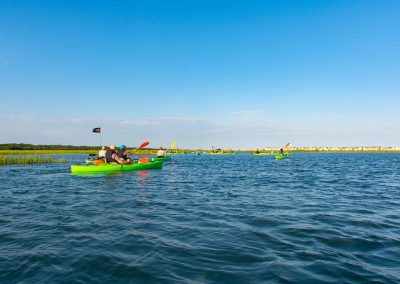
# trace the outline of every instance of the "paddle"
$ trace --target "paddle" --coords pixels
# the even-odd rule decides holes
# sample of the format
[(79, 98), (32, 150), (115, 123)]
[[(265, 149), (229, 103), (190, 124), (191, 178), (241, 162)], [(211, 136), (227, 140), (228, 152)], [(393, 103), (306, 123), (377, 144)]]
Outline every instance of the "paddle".
[(129, 152), (129, 155), (133, 155), (131, 154), (138, 149), (144, 148), (145, 147), (149, 145), (151, 143), (147, 141), (144, 142), (138, 147), (132, 150), (132, 152)]
[(133, 152), (137, 150), (138, 149), (144, 148), (145, 147), (149, 145), (151, 143), (147, 141), (143, 143), (138, 147), (131, 151)]
[(174, 151), (172, 151), (176, 146), (176, 142), (175, 141), (170, 145), (170, 149), (171, 153)]
[(285, 146), (285, 150), (287, 150), (287, 154), (285, 155), (289, 155), (290, 152), (289, 148), (291, 145), (291, 144), (289, 141)]

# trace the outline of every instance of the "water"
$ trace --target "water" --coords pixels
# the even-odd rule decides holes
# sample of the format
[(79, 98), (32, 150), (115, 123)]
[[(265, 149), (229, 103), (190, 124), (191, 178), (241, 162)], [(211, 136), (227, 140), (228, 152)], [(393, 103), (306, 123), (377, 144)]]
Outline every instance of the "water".
[[(291, 159), (276, 161), (272, 157), (240, 154), (229, 156), (175, 156), (173, 161), (165, 163), (162, 170), (134, 172), (112, 175), (74, 176), (69, 173), (69, 164), (10, 166), (0, 168), (0, 283), (52, 283), (244, 283), (278, 282), (283, 283), (400, 283), (400, 154), (294, 154)], [(86, 156), (65, 156), (72, 162), (83, 161)]]

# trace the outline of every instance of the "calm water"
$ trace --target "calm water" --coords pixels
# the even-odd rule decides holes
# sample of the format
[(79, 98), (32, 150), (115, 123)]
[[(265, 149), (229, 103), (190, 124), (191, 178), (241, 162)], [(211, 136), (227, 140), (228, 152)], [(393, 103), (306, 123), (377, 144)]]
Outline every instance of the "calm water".
[[(165, 163), (162, 170), (135, 172), (105, 176), (72, 176), (69, 172), (69, 164), (0, 167), (0, 283), (60, 282), (65, 283), (252, 283), (269, 282), (292, 283), (400, 283), (400, 154), (294, 154), (290, 160), (275, 161), (272, 157), (240, 154), (231, 156), (175, 156), (173, 161)], [(72, 162), (83, 161), (86, 156), (65, 156)]]

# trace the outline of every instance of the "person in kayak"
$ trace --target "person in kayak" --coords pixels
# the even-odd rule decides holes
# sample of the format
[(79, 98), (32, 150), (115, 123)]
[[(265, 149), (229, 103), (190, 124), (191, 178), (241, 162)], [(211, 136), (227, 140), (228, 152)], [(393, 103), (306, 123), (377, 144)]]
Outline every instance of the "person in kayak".
[(258, 148), (256, 151), (256, 154), (259, 154), (260, 152)]
[(116, 153), (120, 159), (121, 159), (130, 163), (133, 161), (127, 156), (131, 153), (128, 153), (126, 150), (126, 146), (124, 145), (120, 145), (117, 150)]
[(106, 152), (106, 163), (112, 163), (125, 164), (130, 163), (122, 159), (120, 159), (115, 151), (115, 146), (110, 146), (108, 150)]
[(165, 157), (165, 152), (161, 146), (157, 152), (157, 157)]
[(282, 148), (280, 148), (279, 153), (279, 155), (284, 156), (286, 156), (285, 152), (284, 154), (284, 149)]
[(99, 152), (98, 157), (101, 159), (106, 157), (106, 152), (107, 152), (104, 146), (102, 146), (101, 150)]

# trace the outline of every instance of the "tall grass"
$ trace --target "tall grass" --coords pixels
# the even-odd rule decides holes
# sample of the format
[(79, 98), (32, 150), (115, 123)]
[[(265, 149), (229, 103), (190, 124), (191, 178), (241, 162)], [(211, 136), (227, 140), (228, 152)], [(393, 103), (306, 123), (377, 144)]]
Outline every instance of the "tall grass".
[[(81, 150), (52, 150), (48, 149), (50, 150), (0, 150), (0, 156), (3, 155), (42, 155), (63, 154), (97, 154), (99, 151), (99, 149), (95, 150), (87, 150), (89, 149)], [(131, 152), (134, 155), (154, 155), (157, 151), (157, 149), (138, 149), (134, 151), (132, 150), (134, 149), (127, 149), (127, 152)], [(185, 152), (183, 151), (179, 151), (180, 153)], [(185, 153), (190, 151), (187, 150)]]
[(93, 150), (0, 150), (0, 155), (34, 155), (53, 154), (83, 154), (96, 153), (99, 151)]
[[(97, 154), (99, 150), (90, 150), (86, 149), (80, 150), (52, 150), (0, 150), (0, 157), (3, 155), (42, 155), (65, 154)], [(327, 151), (309, 150), (291, 150), (292, 153), (299, 152), (312, 153), (316, 152), (323, 153), (399, 153), (399, 151), (393, 150), (392, 151), (388, 150), (372, 151), (374, 150), (366, 151), (335, 151), (331, 150)], [(126, 150), (133, 155), (155, 155), (158, 149), (138, 149), (133, 152), (131, 148)], [(197, 151), (204, 152), (212, 152), (209, 150), (186, 150), (179, 150), (177, 154), (184, 154)], [(241, 153), (248, 153), (255, 152), (255, 150), (236, 150), (232, 152)], [(176, 153), (174, 149), (173, 154)], [(170, 150), (166, 153), (169, 154)]]
[(55, 163), (63, 163), (68, 161), (64, 159), (52, 159), (51, 157), (31, 156), (9, 156), (3, 155), (1, 156), (0, 157), (0, 165), (5, 165), (26, 164), (34, 164)]

